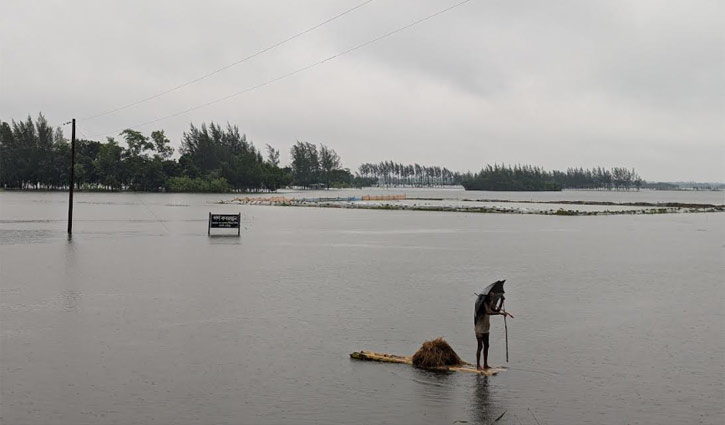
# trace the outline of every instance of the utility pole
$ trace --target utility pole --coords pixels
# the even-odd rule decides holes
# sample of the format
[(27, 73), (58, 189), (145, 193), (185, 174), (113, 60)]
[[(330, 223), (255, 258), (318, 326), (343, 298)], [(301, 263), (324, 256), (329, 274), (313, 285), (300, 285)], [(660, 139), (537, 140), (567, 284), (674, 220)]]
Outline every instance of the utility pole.
[(76, 122), (75, 118), (72, 119), (71, 148), (70, 175), (69, 188), (69, 197), (68, 220), (68, 225), (67, 229), (68, 237), (70, 238), (72, 234), (72, 225), (73, 203), (74, 181), (74, 174), (75, 152), (75, 138)]

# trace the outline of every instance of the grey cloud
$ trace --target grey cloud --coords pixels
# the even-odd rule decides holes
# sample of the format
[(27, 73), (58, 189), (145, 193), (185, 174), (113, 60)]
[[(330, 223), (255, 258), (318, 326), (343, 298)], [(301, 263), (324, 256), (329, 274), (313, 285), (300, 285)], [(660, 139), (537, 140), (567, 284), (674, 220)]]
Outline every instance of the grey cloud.
[[(328, 143), (341, 154), (346, 166), (354, 168), (361, 162), (388, 159), (443, 165), (459, 169), (478, 169), (487, 162), (527, 162), (550, 168), (603, 165), (636, 167), (645, 178), (656, 180), (724, 180), (725, 126), (720, 117), (725, 106), (724, 5), (718, 1), (475, 1), (377, 43), (306, 72), (221, 103), (140, 129), (164, 128), (177, 144), (190, 121), (233, 121), (259, 145), (271, 143), (285, 150), (297, 139)], [(53, 122), (88, 115), (146, 97), (239, 59), (361, 2), (357, 0), (276, 1), (262, 2), (120, 1), (24, 2), (8, 0), (0, 17), (0, 119), (16, 119), (42, 111)], [(454, 0), (377, 0), (343, 18), (239, 66), (160, 99), (79, 125), (86, 134), (107, 132), (160, 117), (234, 93), (322, 59), (453, 4)]]

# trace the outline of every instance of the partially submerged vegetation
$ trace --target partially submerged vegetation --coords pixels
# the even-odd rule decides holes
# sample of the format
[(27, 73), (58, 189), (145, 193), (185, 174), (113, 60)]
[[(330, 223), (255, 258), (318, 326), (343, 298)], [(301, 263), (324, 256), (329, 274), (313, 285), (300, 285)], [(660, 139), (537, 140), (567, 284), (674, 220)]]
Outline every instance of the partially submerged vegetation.
[[(234, 126), (229, 125), (225, 128), (212, 122), (197, 127), (192, 124), (182, 138), (179, 159), (174, 159), (170, 141), (162, 130), (154, 131), (149, 135), (130, 129), (119, 132), (120, 140), (110, 137), (104, 142), (80, 138), (76, 142), (75, 179), (76, 189), (94, 191), (144, 191), (149, 192), (170, 191), (193, 192), (250, 191), (272, 191), (290, 184), (289, 173), (269, 159), (265, 160), (255, 146)], [(54, 129), (41, 113), (35, 121), (30, 117), (22, 121), (0, 122), (0, 186), (11, 189), (67, 190), (69, 177), (70, 144), (59, 128)]]
[[(565, 200), (557, 201), (544, 201), (522, 200), (479, 199), (463, 199), (462, 202), (485, 202), (508, 203), (552, 204), (590, 205), (599, 206), (618, 206), (641, 207), (657, 207), (680, 208), (693, 208), (695, 209), (710, 208), (716, 209), (725, 207), (724, 205), (688, 203), (670, 202), (659, 203), (645, 202), (626, 202), (598, 201), (569, 201)], [(414, 198), (420, 200), (443, 200), (439, 198)]]
[[(96, 191), (191, 192), (273, 192), (280, 188), (294, 186), (313, 188), (362, 186), (363, 182), (342, 167), (340, 159), (333, 149), (321, 144), (317, 146), (309, 143), (297, 142), (291, 150), (291, 165), (282, 167), (279, 162), (280, 151), (267, 144), (265, 159), (262, 153), (236, 126), (229, 124), (223, 126), (212, 122), (198, 126), (192, 125), (183, 134), (178, 158), (174, 158), (174, 150), (163, 130), (152, 131), (149, 136), (133, 129), (125, 129), (118, 134), (119, 138), (109, 137), (103, 142), (82, 137), (76, 140), (75, 182), (77, 190)], [(34, 121), (31, 117), (20, 121), (0, 122), (0, 188), (25, 190), (68, 190), (70, 154), (70, 145), (60, 128), (54, 128), (41, 113)]]
[[(640, 215), (645, 214), (725, 212), (725, 205), (681, 203), (649, 203), (645, 202), (631, 203), (598, 202), (588, 201), (529, 201), (501, 200), (450, 200), (450, 205), (429, 204), (424, 201), (434, 201), (441, 202), (446, 200), (439, 198), (407, 198), (403, 195), (328, 198), (245, 197), (219, 202), (255, 205), (330, 208), (365, 209), (380, 210), (402, 210), (415, 211), (513, 214), (551, 215), (560, 216)], [(582, 210), (558, 207), (552, 208), (525, 209), (516, 206), (510, 207), (494, 205), (489, 206), (473, 205), (465, 205), (472, 202), (481, 203), (504, 203), (519, 204), (603, 206), (608, 208), (597, 210)], [(423, 201), (421, 204), (400, 201)], [(615, 209), (611, 207), (622, 207), (622, 209)]]
[(460, 185), (462, 180), (462, 173), (451, 171), (445, 167), (437, 166), (429, 166), (418, 164), (405, 164), (392, 161), (382, 161), (378, 163), (364, 163), (359, 166), (358, 171), (358, 175), (369, 183), (369, 186), (408, 187), (419, 187), (442, 186)]
[(488, 165), (479, 172), (474, 174), (468, 173), (463, 176), (461, 183), (466, 190), (503, 191), (560, 191), (564, 189), (612, 189), (621, 190), (638, 189), (645, 183), (637, 174), (634, 169), (630, 170), (620, 167), (616, 167), (609, 170), (598, 167), (594, 169), (570, 168), (565, 172), (555, 171), (550, 172), (538, 167), (527, 165), (506, 166), (497, 164), (493, 166)]
[[(89, 191), (193, 192), (274, 192), (281, 188), (292, 187), (310, 189), (365, 187), (437, 187), (462, 185), (466, 190), (511, 191), (559, 191), (563, 189), (606, 190), (625, 190), (645, 188), (666, 189), (718, 190), (725, 188), (723, 184), (680, 183), (676, 184), (650, 184), (641, 179), (633, 169), (617, 167), (608, 170), (600, 167), (592, 169), (570, 168), (565, 171), (549, 171), (530, 165), (488, 165), (476, 173), (451, 171), (445, 167), (382, 161), (378, 163), (363, 163), (355, 173), (343, 167), (341, 157), (327, 145), (298, 141), (290, 148), (290, 165), (280, 165), (280, 151), (266, 144), (266, 157), (234, 124), (224, 126), (211, 122), (197, 127), (193, 124), (182, 134), (178, 157), (163, 130), (156, 130), (147, 135), (132, 129), (126, 129), (104, 141), (81, 138), (76, 140), (75, 189)], [(41, 113), (34, 121), (31, 117), (20, 121), (0, 122), (0, 188), (27, 190), (68, 190), (70, 145), (60, 128), (54, 128)]]

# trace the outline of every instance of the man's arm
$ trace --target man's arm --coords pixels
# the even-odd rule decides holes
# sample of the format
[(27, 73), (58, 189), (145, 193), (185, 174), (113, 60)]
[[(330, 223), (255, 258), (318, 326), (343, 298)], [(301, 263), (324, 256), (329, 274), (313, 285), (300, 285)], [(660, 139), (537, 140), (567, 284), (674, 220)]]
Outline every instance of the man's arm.
[(502, 313), (499, 313), (505, 316), (510, 316), (508, 317), (514, 318), (514, 316), (504, 310), (502, 310), (503, 306), (504, 299), (505, 299), (503, 295), (502, 295), (499, 300), (499, 304), (497, 310)]
[(508, 316), (512, 318), (514, 318), (515, 317), (511, 314), (505, 311), (501, 310), (501, 305), (503, 300), (500, 301), (498, 309), (496, 309), (488, 305), (486, 305), (486, 313), (490, 315), (501, 315)]
[(502, 296), (500, 296), (498, 300), (498, 306), (493, 310), (497, 311), (501, 311), (503, 304), (503, 302), (505, 298)]

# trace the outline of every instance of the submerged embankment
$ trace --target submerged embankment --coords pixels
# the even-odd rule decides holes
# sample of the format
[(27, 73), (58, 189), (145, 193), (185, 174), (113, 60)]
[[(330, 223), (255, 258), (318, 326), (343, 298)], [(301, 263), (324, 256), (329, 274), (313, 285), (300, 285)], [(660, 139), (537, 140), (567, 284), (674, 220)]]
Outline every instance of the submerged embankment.
[(231, 204), (303, 207), (422, 211), (513, 214), (524, 214), (570, 216), (625, 215), (646, 214), (658, 214), (720, 212), (725, 212), (725, 204), (696, 203), (688, 202), (631, 202), (552, 200), (473, 199), (434, 198), (430, 197), (409, 197), (405, 194), (395, 194), (393, 195), (372, 195), (337, 197), (292, 197), (280, 196), (258, 197), (239, 197), (229, 201), (223, 201), (219, 203)]

